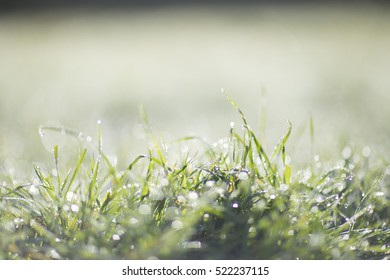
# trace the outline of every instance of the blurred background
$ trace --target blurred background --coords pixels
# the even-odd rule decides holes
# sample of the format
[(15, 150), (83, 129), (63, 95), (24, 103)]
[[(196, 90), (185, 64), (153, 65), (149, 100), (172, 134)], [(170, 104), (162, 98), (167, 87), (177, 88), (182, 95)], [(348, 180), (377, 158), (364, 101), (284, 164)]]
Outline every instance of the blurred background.
[[(33, 161), (43, 161), (51, 157), (50, 150), (54, 140), (60, 142), (62, 149), (73, 149), (71, 137), (58, 134), (52, 140), (42, 139), (38, 132), (40, 125), (55, 125), (96, 137), (97, 120), (101, 120), (105, 150), (125, 165), (137, 154), (146, 152), (148, 144), (140, 127), (139, 106), (143, 105), (155, 130), (168, 142), (181, 137), (197, 135), (212, 143), (228, 135), (231, 120), (239, 130), (241, 124), (238, 114), (221, 93), (222, 89), (238, 103), (254, 129), (260, 136), (267, 149), (271, 151), (287, 127), (287, 119), (294, 125), (289, 151), (293, 158), (312, 157), (312, 145), (323, 155), (354, 143), (376, 149), (388, 156), (388, 141), (390, 134), (390, 12), (384, 1), (365, 1), (349, 3), (326, 1), (320, 4), (286, 1), (238, 1), (146, 1), (105, 0), (95, 1), (36, 1), (18, 0), (0, 3), (0, 159), (7, 167), (26, 165), (28, 169)], [(309, 133), (311, 115), (314, 123), (314, 144)]]

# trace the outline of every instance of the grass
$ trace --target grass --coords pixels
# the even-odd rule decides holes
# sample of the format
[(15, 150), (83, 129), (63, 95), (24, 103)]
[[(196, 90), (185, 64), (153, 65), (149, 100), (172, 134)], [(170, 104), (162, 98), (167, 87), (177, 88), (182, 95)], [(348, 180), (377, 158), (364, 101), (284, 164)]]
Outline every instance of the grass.
[[(0, 195), (0, 259), (256, 259), (390, 259), (390, 218), (389, 166), (386, 160), (357, 147), (347, 147), (334, 161), (321, 161), (317, 155), (312, 163), (295, 164), (288, 155), (288, 142), (293, 126), (289, 123), (284, 134), (271, 153), (267, 153), (256, 133), (250, 127), (243, 113), (235, 102), (227, 97), (242, 118), (242, 126), (237, 130), (232, 123), (227, 137), (214, 144), (207, 143), (195, 137), (184, 138), (168, 145), (154, 133), (144, 112), (141, 113), (146, 133), (153, 144), (147, 152), (134, 158), (126, 168), (120, 169), (105, 154), (99, 125), (95, 147), (88, 149), (81, 141), (72, 165), (63, 166), (60, 149), (54, 144), (52, 169), (44, 170), (34, 163), (35, 178), (25, 184), (16, 184), (10, 175), (2, 169)], [(73, 131), (43, 126), (39, 131), (50, 130), (76, 137), (81, 136)], [(172, 155), (171, 149), (184, 143), (197, 148)], [(311, 139), (313, 139), (314, 123), (310, 118)]]

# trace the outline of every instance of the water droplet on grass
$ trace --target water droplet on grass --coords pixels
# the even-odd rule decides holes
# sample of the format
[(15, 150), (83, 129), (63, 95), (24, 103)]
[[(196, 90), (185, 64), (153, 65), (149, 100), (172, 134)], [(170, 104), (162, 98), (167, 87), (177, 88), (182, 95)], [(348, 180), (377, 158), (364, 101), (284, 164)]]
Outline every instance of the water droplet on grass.
[(77, 213), (79, 211), (79, 207), (77, 205), (73, 204), (72, 204), (70, 208), (72, 212)]
[(51, 249), (49, 256), (50, 254), (50, 258), (55, 259), (61, 259), (61, 257), (58, 252), (54, 249), (52, 251)]
[(149, 196), (150, 200), (155, 201), (162, 200), (164, 198), (164, 194), (162, 190), (158, 188), (154, 187), (149, 189)]
[(150, 215), (152, 211), (151, 212), (151, 207), (149, 205), (145, 204), (141, 204), (138, 208), (138, 212), (142, 215)]
[(281, 184), (279, 188), (282, 192), (284, 192), (288, 190), (289, 186), (286, 184)]
[(349, 234), (345, 234), (339, 238), (341, 241), (345, 241), (349, 240), (350, 236)]
[(243, 171), (238, 174), (238, 179), (242, 181), (244, 181), (248, 180), (249, 177), (247, 172)]
[(178, 220), (174, 220), (171, 225), (172, 228), (176, 230), (178, 230), (182, 229), (184, 225), (182, 221)]
[(73, 192), (68, 192), (66, 195), (66, 200), (70, 202), (71, 200), (72, 202), (72, 200), (75, 195)]
[(51, 121), (46, 124), (39, 127), (39, 134), (41, 138), (41, 141), (45, 149), (51, 153), (53, 152), (53, 148), (57, 145), (59, 148), (63, 147), (66, 141), (66, 133), (65, 129), (60, 123), (55, 121)]
[(169, 180), (166, 178), (162, 178), (160, 182), (161, 184), (161, 186), (165, 187), (169, 186)]
[(33, 185), (31, 185), (29, 189), (29, 193), (32, 195), (36, 195), (39, 194), (39, 191), (37, 187)]
[(342, 152), (342, 155), (344, 159), (349, 159), (351, 157), (352, 153), (352, 152), (351, 148), (347, 146), (347, 147), (344, 148)]
[(239, 203), (237, 202), (235, 202), (232, 204), (232, 208), (237, 209), (239, 208)]
[(206, 182), (205, 186), (209, 188), (213, 187), (215, 185), (215, 181), (210, 180)]
[(371, 152), (371, 150), (369, 146), (365, 146), (362, 150), (362, 153), (364, 157), (368, 158), (370, 156)]
[(190, 200), (194, 200), (198, 199), (198, 194), (195, 192), (190, 192), (188, 196), (188, 197)]
[(180, 204), (185, 204), (187, 200), (186, 199), (184, 196), (180, 195), (177, 197), (177, 202)]
[(369, 242), (367, 240), (363, 240), (361, 243), (361, 246), (364, 247), (364, 248), (369, 246)]

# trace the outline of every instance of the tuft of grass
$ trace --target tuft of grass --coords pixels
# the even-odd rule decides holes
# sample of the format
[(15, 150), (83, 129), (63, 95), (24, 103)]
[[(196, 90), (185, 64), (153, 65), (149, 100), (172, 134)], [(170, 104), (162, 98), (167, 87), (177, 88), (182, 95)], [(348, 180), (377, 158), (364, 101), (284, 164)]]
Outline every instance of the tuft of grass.
[[(388, 259), (390, 255), (389, 165), (385, 160), (361, 154), (358, 149), (333, 162), (321, 162), (319, 158), (303, 167), (297, 166), (288, 157), (288, 142), (292, 129), (291, 122), (271, 154), (267, 153), (262, 141), (250, 127), (241, 109), (230, 97), (226, 97), (242, 118), (242, 129), (238, 130), (231, 126), (227, 137), (214, 144), (205, 143), (194, 137), (186, 137), (169, 144), (156, 137), (143, 110), (141, 114), (147, 133), (153, 144), (147, 152), (132, 159), (124, 170), (118, 169), (105, 154), (100, 126), (97, 133), (97, 149), (90, 153), (81, 145), (73, 166), (62, 166), (60, 149), (55, 145), (53, 149), (53, 172), (34, 164), (35, 178), (23, 185), (16, 184), (3, 174), (0, 196), (0, 259), (7, 259), (280, 259)], [(176, 145), (183, 142), (196, 142), (204, 148), (202, 153), (197, 151), (181, 155), (176, 162), (169, 161), (168, 145)], [(314, 124), (310, 117), (311, 138), (314, 142)], [(79, 134), (66, 130), (68, 135), (77, 137)]]

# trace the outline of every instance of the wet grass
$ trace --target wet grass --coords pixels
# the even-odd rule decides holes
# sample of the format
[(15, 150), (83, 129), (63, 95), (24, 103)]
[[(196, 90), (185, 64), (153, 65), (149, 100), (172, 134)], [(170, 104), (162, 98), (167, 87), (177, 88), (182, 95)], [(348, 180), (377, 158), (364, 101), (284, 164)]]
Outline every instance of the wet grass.
[[(53, 144), (53, 161), (47, 170), (34, 163), (35, 175), (31, 182), (16, 184), (12, 176), (2, 169), (0, 191), (0, 259), (275, 259), (386, 259), (390, 257), (390, 218), (389, 163), (367, 148), (346, 146), (338, 158), (324, 161), (316, 155), (311, 163), (297, 164), (289, 157), (289, 138), (293, 128), (289, 122), (284, 134), (271, 153), (267, 153), (255, 131), (251, 129), (243, 113), (235, 102), (227, 97), (241, 117), (242, 124), (228, 127), (227, 137), (212, 145), (194, 137), (187, 137), (168, 144), (154, 133), (144, 112), (141, 113), (146, 133), (153, 144), (149, 150), (131, 160), (126, 168), (120, 168), (105, 154), (100, 128), (98, 124), (97, 140), (93, 147), (85, 145), (84, 135), (54, 127), (40, 127), (42, 137), (46, 131), (64, 133), (81, 141), (72, 164), (65, 164), (61, 159), (61, 150)], [(314, 123), (310, 119), (310, 130), (313, 138)], [(190, 147), (179, 152), (181, 144)]]

